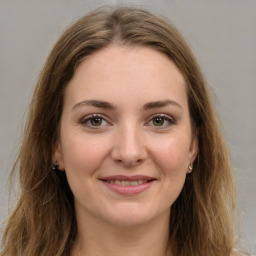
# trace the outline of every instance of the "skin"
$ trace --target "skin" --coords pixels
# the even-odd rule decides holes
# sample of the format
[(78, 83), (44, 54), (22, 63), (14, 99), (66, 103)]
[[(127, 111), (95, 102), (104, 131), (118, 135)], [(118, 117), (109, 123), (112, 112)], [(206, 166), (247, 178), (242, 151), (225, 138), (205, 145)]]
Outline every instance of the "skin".
[[(197, 138), (192, 135), (185, 81), (182, 75), (173, 62), (163, 54), (147, 47), (124, 47), (112, 45), (86, 58), (78, 67), (65, 92), (60, 131), (60, 139), (56, 143), (53, 152), (53, 160), (58, 162), (61, 170), (65, 170), (69, 184), (74, 195), (75, 207), (78, 226), (78, 235), (71, 255), (116, 255), (117, 250), (119, 255), (164, 255), (167, 247), (170, 208), (180, 193), (187, 175), (190, 171), (188, 167), (193, 163), (197, 153)], [(110, 190), (99, 178), (112, 175), (146, 175), (156, 179), (147, 190), (135, 195), (122, 195)], [(112, 105), (112, 110), (101, 104), (96, 106), (89, 105), (84, 102), (90, 100), (104, 101)], [(160, 102), (164, 104), (155, 104), (149, 108), (144, 108), (148, 102)], [(96, 118), (90, 115), (97, 114)]]

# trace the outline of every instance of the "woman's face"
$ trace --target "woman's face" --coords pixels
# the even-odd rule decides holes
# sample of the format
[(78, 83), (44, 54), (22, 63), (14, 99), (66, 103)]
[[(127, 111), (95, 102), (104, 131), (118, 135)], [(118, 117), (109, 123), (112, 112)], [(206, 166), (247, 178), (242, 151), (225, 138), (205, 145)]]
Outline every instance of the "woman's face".
[(53, 159), (58, 161), (61, 169), (65, 170), (70, 187), (74, 195), (75, 208), (77, 216), (90, 218), (120, 226), (128, 226), (145, 223), (157, 218), (169, 215), (171, 206), (180, 193), (185, 181), (189, 166), (193, 161), (197, 153), (197, 140), (192, 136), (188, 105), (184, 78), (172, 61), (158, 51), (144, 47), (130, 47), (111, 46), (91, 55), (79, 65), (65, 92), (63, 111), (61, 120), (60, 139), (56, 144), (53, 155)]

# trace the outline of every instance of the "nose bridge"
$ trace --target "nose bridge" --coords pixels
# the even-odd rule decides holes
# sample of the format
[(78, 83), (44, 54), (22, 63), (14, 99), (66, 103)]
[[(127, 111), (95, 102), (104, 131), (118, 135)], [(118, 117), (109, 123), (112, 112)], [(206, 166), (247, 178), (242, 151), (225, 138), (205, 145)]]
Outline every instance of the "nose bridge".
[(146, 150), (142, 134), (137, 124), (132, 122), (126, 122), (126, 123), (120, 126), (118, 130), (118, 133), (113, 150), (112, 155), (114, 159), (123, 163), (126, 165), (131, 165), (136, 164), (140, 162), (145, 159), (146, 155)]

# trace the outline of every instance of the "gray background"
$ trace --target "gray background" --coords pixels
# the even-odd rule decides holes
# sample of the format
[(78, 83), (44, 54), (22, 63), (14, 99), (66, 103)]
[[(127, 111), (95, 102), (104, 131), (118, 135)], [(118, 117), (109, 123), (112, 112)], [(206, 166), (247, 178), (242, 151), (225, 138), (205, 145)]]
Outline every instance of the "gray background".
[(0, 0), (0, 223), (4, 220), (7, 215), (8, 190), (6, 184), (8, 175), (17, 152), (30, 98), (39, 73), (50, 50), (62, 31), (71, 23), (88, 11), (103, 5), (116, 4), (134, 4), (145, 7), (169, 18), (182, 33), (188, 41), (197, 57), (207, 79), (212, 88), (214, 100), (223, 122), (223, 131), (228, 142), (235, 169), (235, 177), (238, 193), (238, 201), (242, 222), (241, 241), (251, 253), (256, 255), (256, 168), (256, 98), (256, 64), (256, 0), (176, 0), (104, 1), (82, 0)]

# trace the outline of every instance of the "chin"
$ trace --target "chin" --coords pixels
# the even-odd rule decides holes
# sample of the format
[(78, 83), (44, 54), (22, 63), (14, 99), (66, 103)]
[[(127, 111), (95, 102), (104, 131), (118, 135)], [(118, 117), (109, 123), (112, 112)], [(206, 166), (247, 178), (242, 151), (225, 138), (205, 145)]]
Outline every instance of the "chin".
[(119, 207), (113, 212), (108, 214), (108, 216), (105, 216), (108, 222), (115, 226), (120, 227), (132, 227), (141, 225), (146, 224), (150, 222), (160, 215), (155, 212), (148, 209), (142, 209), (142, 207), (128, 207), (123, 205)]
[(142, 217), (136, 216), (131, 216), (127, 217), (121, 216), (119, 216), (115, 218), (110, 218), (110, 220), (108, 220), (111, 225), (121, 228), (137, 227), (139, 226), (147, 223), (150, 222), (151, 218), (146, 218), (146, 219)]

